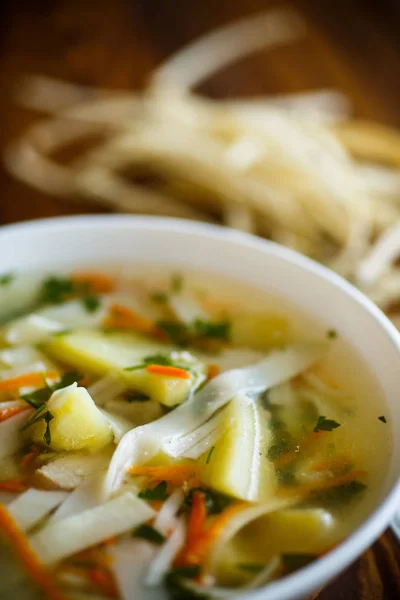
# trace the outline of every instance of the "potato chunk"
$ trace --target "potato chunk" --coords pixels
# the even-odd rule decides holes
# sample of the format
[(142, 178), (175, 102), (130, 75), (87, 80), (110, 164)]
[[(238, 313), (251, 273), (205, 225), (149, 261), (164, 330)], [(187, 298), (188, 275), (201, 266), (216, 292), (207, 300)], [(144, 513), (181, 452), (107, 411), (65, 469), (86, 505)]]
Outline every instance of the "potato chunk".
[[(84, 387), (78, 387), (76, 383), (54, 392), (47, 404), (48, 409), (54, 417), (50, 424), (51, 441), (50, 447), (58, 451), (71, 451), (86, 450), (95, 451), (113, 442), (113, 433), (108, 420), (104, 414), (97, 408), (90, 395)], [(34, 441), (42, 442), (46, 425), (42, 420), (32, 426), (32, 436)]]

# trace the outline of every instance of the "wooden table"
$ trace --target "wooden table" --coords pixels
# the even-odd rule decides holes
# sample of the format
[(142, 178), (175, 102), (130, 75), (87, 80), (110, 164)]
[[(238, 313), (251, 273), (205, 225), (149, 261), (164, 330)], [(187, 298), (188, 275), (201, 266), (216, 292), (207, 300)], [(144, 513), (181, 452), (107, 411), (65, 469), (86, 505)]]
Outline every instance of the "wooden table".
[[(142, 87), (150, 71), (172, 52), (195, 37), (225, 22), (276, 4), (265, 0), (125, 0), (44, 0), (40, 2), (4, 0), (0, 11), (1, 42), (0, 49), (0, 112), (1, 118), (0, 149), (38, 116), (17, 107), (12, 100), (12, 89), (24, 73), (40, 73), (84, 84), (133, 89)], [(241, 61), (204, 85), (203, 92), (216, 96), (307, 90), (316, 87), (334, 87), (346, 93), (354, 103), (356, 114), (400, 126), (400, 3), (396, 0), (293, 0), (292, 4), (308, 19), (310, 31), (305, 40), (296, 46), (263, 53), (251, 59)], [(400, 551), (392, 533), (388, 532), (335, 582), (317, 596), (321, 600), (393, 600), (400, 597)], [(5, 223), (38, 217), (90, 212), (89, 206), (79, 206), (41, 195), (0, 172), (0, 222)]]

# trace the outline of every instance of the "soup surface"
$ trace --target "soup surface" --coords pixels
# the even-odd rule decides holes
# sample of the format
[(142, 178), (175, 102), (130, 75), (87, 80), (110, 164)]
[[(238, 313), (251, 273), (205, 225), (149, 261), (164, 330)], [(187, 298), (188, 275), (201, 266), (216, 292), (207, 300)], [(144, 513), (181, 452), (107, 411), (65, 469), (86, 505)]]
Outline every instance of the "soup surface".
[(221, 597), (221, 588), (229, 596), (270, 582), (308, 564), (334, 547), (357, 526), (376, 502), (391, 451), (390, 427), (379, 387), (343, 339), (346, 333), (321, 326), (286, 303), (240, 284), (196, 273), (178, 273), (141, 266), (26, 277), (10, 274), (0, 278), (1, 343), (0, 354), (0, 521), (1, 559), (0, 598), (84, 598)]

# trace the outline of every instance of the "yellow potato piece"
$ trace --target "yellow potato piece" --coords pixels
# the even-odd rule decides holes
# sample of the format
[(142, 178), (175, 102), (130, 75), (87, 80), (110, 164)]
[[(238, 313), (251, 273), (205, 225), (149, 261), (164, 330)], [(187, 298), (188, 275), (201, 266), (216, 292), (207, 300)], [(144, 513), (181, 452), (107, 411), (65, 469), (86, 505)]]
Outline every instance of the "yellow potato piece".
[[(113, 371), (118, 373), (130, 387), (167, 406), (173, 406), (179, 404), (187, 398), (195, 379), (192, 374), (190, 378), (185, 379), (149, 373), (144, 369), (125, 371), (126, 367), (142, 364), (144, 358), (158, 354), (167, 355), (176, 350), (173, 346), (158, 343), (152, 340), (133, 333), (105, 333), (93, 330), (77, 330), (70, 333), (52, 338), (45, 346), (45, 350), (56, 358), (80, 370), (100, 375)], [(204, 366), (191, 356), (194, 368), (200, 372), (204, 372)]]
[(268, 418), (265, 412), (258, 403), (254, 402), (245, 395), (241, 394), (232, 399), (225, 411), (224, 427), (226, 431), (216, 444), (207, 464), (207, 458), (203, 457), (199, 460), (204, 464), (200, 477), (203, 483), (223, 493), (239, 499), (261, 502), (265, 501), (272, 496), (277, 486), (275, 471), (273, 466), (266, 456), (271, 434), (268, 425)]
[(265, 350), (277, 345), (289, 343), (291, 334), (287, 317), (280, 315), (268, 315), (261, 313), (249, 313), (247, 314), (242, 314), (232, 317), (231, 334), (231, 339), (233, 344), (243, 346), (248, 346), (254, 349)]
[[(47, 404), (48, 409), (54, 417), (50, 424), (51, 441), (50, 448), (59, 451), (70, 451), (87, 450), (94, 451), (104, 447), (112, 442), (114, 437), (108, 420), (97, 407), (85, 388), (73, 384), (65, 388), (54, 392)], [(44, 421), (40, 421), (32, 427), (32, 437), (34, 442), (42, 442), (46, 426)]]

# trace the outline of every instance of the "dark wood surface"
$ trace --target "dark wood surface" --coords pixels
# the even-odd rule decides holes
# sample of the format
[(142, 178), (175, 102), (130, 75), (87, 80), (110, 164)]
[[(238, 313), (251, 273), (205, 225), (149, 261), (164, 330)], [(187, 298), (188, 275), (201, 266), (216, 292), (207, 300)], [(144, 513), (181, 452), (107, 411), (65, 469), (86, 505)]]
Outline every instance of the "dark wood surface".
[[(0, 150), (38, 116), (15, 105), (12, 93), (21, 76), (27, 73), (38, 73), (86, 84), (138, 90), (143, 85), (150, 71), (171, 53), (195, 37), (223, 23), (277, 4), (265, 0), (108, 0), (3, 0), (0, 10)], [(309, 32), (304, 41), (297, 45), (262, 53), (227, 69), (204, 85), (202, 91), (214, 97), (272, 92), (300, 91), (320, 87), (334, 87), (346, 93), (354, 103), (356, 114), (400, 127), (400, 0), (293, 0), (292, 4), (308, 19)], [(321, 600), (394, 600), (400, 597), (400, 551), (392, 533), (387, 531), (380, 540), (339, 578), (317, 596)], [(0, 223), (6, 223), (39, 217), (90, 212), (90, 206), (78, 206), (39, 194), (0, 171)]]

